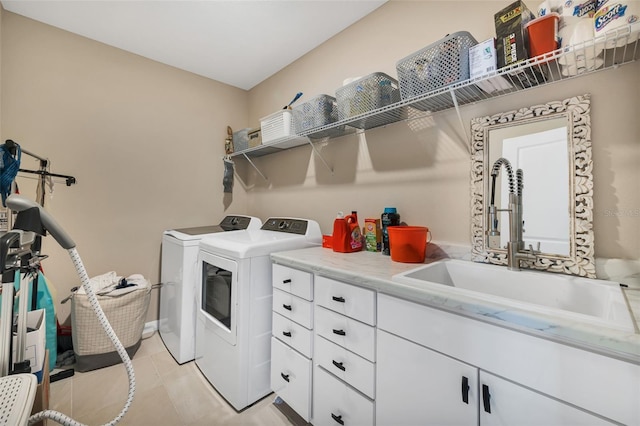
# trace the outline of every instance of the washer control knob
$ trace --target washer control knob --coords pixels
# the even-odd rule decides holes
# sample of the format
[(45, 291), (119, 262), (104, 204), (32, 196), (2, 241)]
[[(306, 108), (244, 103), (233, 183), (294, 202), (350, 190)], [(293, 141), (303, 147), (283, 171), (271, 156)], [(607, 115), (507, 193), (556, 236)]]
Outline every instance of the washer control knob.
[(288, 222), (283, 220), (278, 224), (278, 228), (283, 230), (288, 228), (289, 226)]

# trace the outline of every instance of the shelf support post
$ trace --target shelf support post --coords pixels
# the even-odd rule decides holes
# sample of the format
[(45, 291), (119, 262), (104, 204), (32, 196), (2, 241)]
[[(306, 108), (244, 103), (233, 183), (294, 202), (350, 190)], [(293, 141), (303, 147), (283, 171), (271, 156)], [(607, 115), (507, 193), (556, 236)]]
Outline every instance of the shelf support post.
[(462, 130), (467, 142), (471, 139), (470, 138), (468, 134), (464, 125), (464, 122), (461, 116), (460, 109), (455, 92), (451, 86), (449, 86), (449, 91), (451, 95), (452, 99)]
[(332, 167), (330, 167), (318, 150), (316, 148), (313, 142), (308, 138), (307, 137), (307, 141), (311, 147), (315, 155), (317, 155), (325, 166), (330, 172), (333, 177), (334, 173), (334, 172)]
[(260, 176), (266, 181), (268, 181), (268, 179), (258, 168), (253, 162), (246, 154), (247, 153), (242, 153), (243, 157), (247, 160)]

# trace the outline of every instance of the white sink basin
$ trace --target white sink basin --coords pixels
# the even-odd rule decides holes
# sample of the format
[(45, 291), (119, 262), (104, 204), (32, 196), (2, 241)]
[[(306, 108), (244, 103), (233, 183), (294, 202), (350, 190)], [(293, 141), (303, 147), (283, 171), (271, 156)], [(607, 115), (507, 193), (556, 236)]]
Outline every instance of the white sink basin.
[(545, 272), (529, 271), (509, 271), (507, 267), (457, 260), (448, 259), (423, 266), (394, 276), (392, 281), (419, 287), (441, 288), (446, 285), (449, 291), (503, 304), (507, 303), (512, 306), (543, 313), (558, 316), (633, 332), (635, 327), (623, 293), (618, 283), (608, 281), (576, 277)]

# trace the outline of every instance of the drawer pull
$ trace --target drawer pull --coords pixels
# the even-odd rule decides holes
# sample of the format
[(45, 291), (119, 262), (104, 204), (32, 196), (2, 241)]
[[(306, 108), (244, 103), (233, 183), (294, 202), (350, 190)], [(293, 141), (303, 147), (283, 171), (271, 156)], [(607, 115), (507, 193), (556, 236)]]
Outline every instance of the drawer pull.
[(291, 337), (292, 335), (290, 331), (283, 331), (282, 334), (287, 337)]
[(341, 330), (333, 329), (333, 333), (337, 335), (343, 336), (347, 335), (346, 334), (344, 330)]
[(292, 311), (292, 305), (283, 304), (283, 306), (282, 304), (283, 308), (289, 311)]
[(332, 417), (334, 421), (341, 425), (344, 425), (344, 421), (342, 420), (342, 416), (340, 415), (336, 415), (332, 413), (331, 412), (331, 417)]
[(339, 369), (343, 371), (346, 371), (345, 366), (344, 368), (343, 362), (338, 362), (334, 360), (332, 360), (333, 365)]
[(337, 302), (344, 303), (345, 301), (346, 300), (342, 297), (333, 296), (332, 298), (334, 302), (335, 301)]
[(283, 284), (288, 284), (292, 282), (292, 280), (290, 279), (285, 279), (281, 282), (283, 282)]
[(468, 382), (468, 378), (464, 376), (462, 378), (461, 388), (462, 396), (462, 401), (467, 404), (468, 404), (469, 392), (470, 386), (469, 388)]
[(287, 373), (286, 375), (283, 373), (281, 373), (281, 377), (287, 382), (290, 382), (289, 376)]
[(489, 388), (488, 386), (483, 384), (482, 389), (483, 405), (485, 412), (490, 413), (491, 413), (490, 398), (491, 396), (489, 392)]

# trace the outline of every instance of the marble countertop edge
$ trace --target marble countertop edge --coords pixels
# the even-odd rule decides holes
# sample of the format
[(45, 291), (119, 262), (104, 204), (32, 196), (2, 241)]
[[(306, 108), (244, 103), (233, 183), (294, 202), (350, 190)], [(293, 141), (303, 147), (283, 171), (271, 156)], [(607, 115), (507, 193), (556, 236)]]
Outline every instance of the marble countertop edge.
[[(364, 252), (345, 254), (332, 252), (330, 249), (314, 248), (275, 253), (271, 254), (272, 261), (278, 264), (304, 270), (329, 278), (347, 282), (385, 294), (401, 298), (405, 300), (514, 330), (636, 364), (640, 364), (640, 335), (637, 331), (638, 312), (634, 312), (636, 321), (636, 333), (546, 314), (449, 291), (445, 288), (425, 286), (416, 287), (391, 281), (392, 276), (424, 265), (393, 262), (387, 257), (376, 258), (381, 253), (370, 253)], [(440, 253), (427, 259), (424, 264), (447, 258)]]

